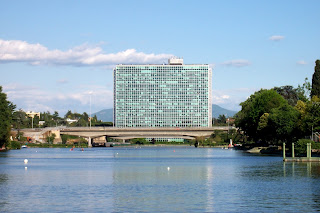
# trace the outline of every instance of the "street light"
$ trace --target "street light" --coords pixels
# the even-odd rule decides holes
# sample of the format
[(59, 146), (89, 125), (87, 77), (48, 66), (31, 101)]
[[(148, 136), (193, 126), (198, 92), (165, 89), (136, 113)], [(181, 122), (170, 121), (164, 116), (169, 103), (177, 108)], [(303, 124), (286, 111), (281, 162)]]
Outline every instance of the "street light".
[(89, 92), (90, 98), (90, 115), (89, 116), (90, 128), (91, 130), (91, 99), (92, 91)]
[(90, 94), (90, 130), (91, 128), (91, 92)]

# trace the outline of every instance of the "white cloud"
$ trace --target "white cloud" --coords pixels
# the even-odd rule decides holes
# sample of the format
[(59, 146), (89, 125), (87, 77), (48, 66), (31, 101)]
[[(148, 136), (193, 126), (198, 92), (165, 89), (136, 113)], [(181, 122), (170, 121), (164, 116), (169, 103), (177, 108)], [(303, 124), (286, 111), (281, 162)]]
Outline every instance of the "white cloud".
[(229, 66), (238, 67), (242, 67), (251, 65), (251, 62), (247, 60), (239, 59), (235, 60), (233, 60), (227, 61), (222, 63), (222, 65)]
[(306, 61), (302, 60), (301, 60), (296, 63), (299, 65), (306, 65), (308, 63)]
[(57, 83), (60, 84), (67, 84), (68, 82), (68, 80), (64, 79), (61, 79), (57, 80)]
[(58, 65), (72, 65), (76, 66), (89, 65), (109, 65), (113, 64), (150, 63), (160, 63), (174, 55), (168, 54), (159, 54), (138, 52), (134, 49), (129, 49), (116, 53), (104, 53), (101, 47), (97, 46), (94, 47), (86, 45), (81, 45), (65, 51), (57, 50), (50, 50), (46, 47), (40, 44), (31, 44), (25, 41), (17, 40), (0, 40), (0, 62), (26, 62), (33, 65), (47, 64)]
[(276, 35), (269, 37), (269, 40), (274, 41), (279, 41), (284, 39), (286, 37), (279, 35)]
[(80, 112), (85, 112), (89, 113), (90, 107), (90, 92), (92, 92), (91, 95), (92, 113), (99, 111), (99, 110), (111, 108), (113, 107), (113, 92), (110, 88), (110, 90), (103, 86), (97, 86), (87, 85), (86, 87), (78, 88), (74, 88), (78, 91), (62, 92), (52, 92), (48, 91), (35, 87), (29, 87), (25, 85), (15, 84), (3, 85), (3, 90), (8, 96), (8, 100), (16, 104), (18, 109), (22, 108), (23, 110), (28, 111), (41, 111), (39, 112), (48, 111), (53, 112), (58, 111), (62, 117), (68, 110)]
[(239, 104), (247, 99), (250, 95), (259, 90), (260, 89), (254, 88), (233, 88), (235, 89), (217, 90), (212, 90), (212, 103), (220, 106), (224, 108), (232, 110), (237, 111), (241, 110), (241, 106)]

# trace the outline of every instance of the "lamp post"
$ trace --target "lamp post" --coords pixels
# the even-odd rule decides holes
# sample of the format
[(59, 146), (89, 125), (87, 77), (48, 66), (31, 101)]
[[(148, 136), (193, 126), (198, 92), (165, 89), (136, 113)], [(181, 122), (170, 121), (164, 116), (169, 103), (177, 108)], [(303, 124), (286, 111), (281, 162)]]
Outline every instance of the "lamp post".
[(226, 116), (228, 126), (227, 137), (229, 140), (229, 118), (227, 118), (227, 114), (225, 114), (225, 118)]
[(90, 130), (91, 128), (91, 92), (90, 94)]

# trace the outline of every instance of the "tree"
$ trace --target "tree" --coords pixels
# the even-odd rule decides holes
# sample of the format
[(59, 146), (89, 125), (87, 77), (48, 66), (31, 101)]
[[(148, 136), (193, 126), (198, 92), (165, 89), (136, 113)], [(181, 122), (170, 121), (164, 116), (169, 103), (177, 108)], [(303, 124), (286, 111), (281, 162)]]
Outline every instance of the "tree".
[(307, 103), (306, 110), (306, 115), (304, 121), (306, 125), (306, 134), (311, 135), (312, 128), (315, 131), (319, 131), (320, 133), (320, 98), (316, 97), (318, 96), (313, 96), (310, 102)]
[(265, 113), (270, 113), (272, 109), (277, 108), (287, 103), (287, 101), (279, 94), (273, 89), (267, 90), (262, 89), (249, 97), (246, 101), (241, 103), (242, 109), (236, 114), (235, 119), (235, 123), (237, 127), (241, 128), (241, 130), (245, 132), (246, 135), (250, 137), (250, 139), (257, 140), (261, 139), (258, 128), (261, 116)]
[(316, 96), (320, 97), (320, 60), (316, 60), (315, 71), (312, 78), (312, 82), (311, 97)]
[(54, 140), (56, 136), (55, 133), (51, 133), (53, 134), (47, 136), (46, 139), (49, 144), (53, 144)]
[(312, 150), (313, 149), (320, 149), (320, 144), (308, 139), (302, 139), (298, 140), (295, 144), (295, 152), (297, 156), (305, 156), (307, 152), (307, 144), (310, 143), (311, 143)]
[(0, 86), (0, 148), (4, 146), (2, 145), (8, 146), (9, 142), (10, 131), (11, 127), (12, 115), (15, 108), (15, 104), (14, 106), (10, 101), (7, 100), (7, 96), (6, 94), (2, 92), (2, 86)]
[(57, 111), (54, 111), (54, 115), (53, 113), (52, 117), (55, 121), (59, 119), (59, 115)]
[(70, 111), (72, 110), (68, 110), (68, 111), (65, 115), (64, 117), (67, 118), (73, 119), (74, 117), (72, 112)]
[(270, 126), (274, 133), (273, 138), (274, 140), (279, 141), (291, 142), (295, 139), (300, 136), (298, 131), (294, 131), (296, 130), (296, 124), (299, 118), (299, 112), (293, 107), (288, 104), (286, 104), (276, 108), (272, 109), (270, 114), (269, 119), (268, 125)]
[(147, 143), (147, 140), (144, 138), (136, 138), (129, 140), (132, 142), (130, 143), (137, 144), (143, 144)]
[[(12, 127), (15, 129), (19, 129), (17, 130), (24, 128), (31, 128), (31, 126), (30, 126), (29, 125), (29, 119), (26, 113), (20, 109), (20, 110), (13, 112), (13, 116)], [(31, 125), (31, 122), (30, 124)]]
[(297, 90), (296, 90), (298, 94), (299, 100), (301, 100), (305, 102), (309, 100), (310, 95), (311, 91), (311, 84), (308, 80), (308, 78), (305, 78), (305, 81), (302, 86), (298, 85), (298, 86)]
[(277, 93), (281, 95), (287, 100), (289, 105), (294, 106), (295, 106), (299, 99), (299, 92), (298, 94), (299, 89), (293, 88), (293, 86), (285, 85), (287, 86), (275, 87), (273, 88)]
[(219, 115), (218, 119), (217, 120), (219, 124), (226, 124), (226, 120), (227, 120), (225, 115)]

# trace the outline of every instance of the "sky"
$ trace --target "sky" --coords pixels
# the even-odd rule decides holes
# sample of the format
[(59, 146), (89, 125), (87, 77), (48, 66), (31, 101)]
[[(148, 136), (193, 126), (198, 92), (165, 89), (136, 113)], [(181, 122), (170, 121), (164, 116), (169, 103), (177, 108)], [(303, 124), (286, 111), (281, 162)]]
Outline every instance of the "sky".
[(125, 1), (121, 0), (109, 1), (56, 0), (52, 1), (14, 1), (0, 0), (0, 84), (10, 100), (20, 109), (27, 111), (58, 111), (61, 117), (68, 111), (93, 113), (113, 107), (113, 69), (116, 64), (162, 64), (173, 56), (182, 57), (185, 64), (209, 64), (212, 68), (212, 102), (224, 108), (237, 111), (241, 109), (240, 103), (244, 101), (253, 93), (261, 89), (270, 89), (276, 86), (291, 85), (295, 87), (303, 84), (305, 78), (311, 79), (314, 72), (315, 60), (320, 59), (320, 42), (319, 13), (320, 1), (316, 0), (301, 1), (295, 0), (275, 1), (237, 0), (215, 1), (193, 0)]

